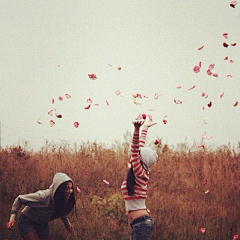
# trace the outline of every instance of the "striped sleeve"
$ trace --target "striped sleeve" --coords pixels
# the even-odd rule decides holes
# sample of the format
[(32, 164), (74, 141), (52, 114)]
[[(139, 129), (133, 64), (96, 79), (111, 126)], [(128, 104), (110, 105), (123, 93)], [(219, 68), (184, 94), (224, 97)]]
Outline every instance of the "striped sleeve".
[(140, 136), (139, 143), (139, 147), (144, 147), (145, 145), (146, 140), (147, 130), (146, 129), (142, 129)]
[(139, 150), (139, 133), (134, 133), (131, 148), (131, 158), (130, 162), (131, 162), (133, 168), (133, 172), (135, 176), (136, 185), (142, 189), (146, 189), (148, 180), (149, 179), (148, 172), (146, 172), (142, 166), (140, 159)]
[[(128, 196), (127, 185), (126, 181), (123, 181), (121, 186), (121, 190), (124, 196), (125, 201), (126, 200), (135, 199), (145, 199), (147, 196), (147, 183), (149, 179), (148, 171), (147, 173), (142, 166), (140, 159), (139, 150), (139, 146), (141, 146), (139, 136), (139, 131), (134, 131), (131, 146), (131, 156), (130, 161), (132, 165), (134, 175), (136, 184), (134, 186), (134, 193), (132, 196)], [(142, 137), (141, 137), (143, 145), (145, 144), (145, 140), (147, 131), (143, 129), (141, 133)]]

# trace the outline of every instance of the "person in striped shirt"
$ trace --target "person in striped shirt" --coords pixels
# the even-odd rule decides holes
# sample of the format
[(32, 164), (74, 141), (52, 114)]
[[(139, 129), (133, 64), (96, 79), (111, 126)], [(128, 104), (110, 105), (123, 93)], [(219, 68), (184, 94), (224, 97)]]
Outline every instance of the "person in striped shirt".
[[(156, 161), (158, 157), (156, 151), (148, 147), (144, 147), (148, 130), (148, 128), (156, 124), (157, 123), (151, 121), (148, 117), (145, 121), (142, 119), (135, 120), (133, 123), (134, 127), (133, 136), (131, 146), (131, 150), (130, 167), (127, 174), (127, 179), (122, 183), (121, 188), (125, 203), (125, 207), (128, 214), (128, 216), (132, 230), (131, 233), (131, 240), (148, 240), (153, 229), (153, 221), (147, 210), (146, 206), (145, 201), (147, 197), (147, 185), (149, 178), (149, 169)], [(140, 132), (140, 127), (141, 129), (141, 135)]]

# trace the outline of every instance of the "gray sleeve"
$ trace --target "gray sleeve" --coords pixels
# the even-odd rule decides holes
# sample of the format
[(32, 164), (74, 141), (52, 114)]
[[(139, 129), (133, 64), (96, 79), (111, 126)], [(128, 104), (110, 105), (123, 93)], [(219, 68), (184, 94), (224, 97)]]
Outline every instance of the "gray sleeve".
[(20, 195), (15, 199), (13, 204), (12, 206), (10, 220), (15, 220), (17, 214), (22, 205), (25, 205), (31, 207), (40, 207), (45, 205), (46, 193), (46, 191), (44, 190), (33, 193), (21, 195)]

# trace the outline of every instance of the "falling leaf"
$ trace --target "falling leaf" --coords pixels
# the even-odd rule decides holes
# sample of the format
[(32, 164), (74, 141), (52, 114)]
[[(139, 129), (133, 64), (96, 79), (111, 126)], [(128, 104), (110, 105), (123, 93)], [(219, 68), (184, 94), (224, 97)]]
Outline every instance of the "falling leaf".
[(194, 85), (188, 89), (188, 91), (194, 89), (196, 85)]
[(178, 89), (180, 89), (183, 88), (179, 85), (175, 87)]
[(234, 235), (233, 236), (233, 240), (235, 240), (239, 238), (239, 236), (240, 235), (236, 234)]
[(138, 93), (136, 93), (136, 97), (142, 99), (142, 95)]
[(236, 101), (233, 105), (234, 107), (237, 106), (238, 106), (238, 101)]
[(52, 104), (54, 104), (54, 98), (52, 98)]
[(227, 48), (228, 47), (228, 43), (224, 42), (223, 43), (223, 47)]
[(77, 128), (79, 127), (79, 122), (75, 121), (74, 123), (74, 127)]
[(212, 75), (212, 73), (210, 69), (207, 69), (207, 73), (208, 75)]
[[(143, 116), (140, 112), (137, 117), (136, 116), (135, 120), (142, 120), (143, 118)], [(146, 117), (145, 118), (146, 120)]]
[(84, 107), (85, 109), (89, 109), (91, 105), (90, 103), (89, 105)]
[(70, 95), (66, 93), (65, 96), (67, 99), (71, 98), (71, 96)]
[(121, 70), (121, 67), (118, 67), (118, 70)]
[(212, 102), (211, 101), (208, 103), (208, 107), (212, 107)]
[(96, 80), (97, 78), (98, 77), (94, 74), (88, 74), (88, 77), (92, 80)]
[(202, 50), (204, 47), (204, 45), (203, 45), (199, 47), (198, 50)]
[(39, 120), (37, 120), (38, 125), (39, 124), (41, 124), (43, 123)]
[(147, 116), (150, 121), (152, 121), (152, 117), (149, 113), (148, 116)]
[(209, 140), (214, 136), (211, 136), (204, 134), (202, 137), (208, 140)]
[(200, 72), (200, 66), (195, 65), (193, 68), (193, 71), (196, 73)]
[(203, 91), (201, 95), (203, 97), (206, 95)]
[(213, 75), (214, 77), (218, 77), (218, 74), (217, 73), (213, 73)]
[(141, 115), (143, 119), (146, 119), (146, 114), (143, 114)]
[(214, 62), (213, 64), (212, 62), (209, 66), (209, 69), (212, 70), (215, 66)]
[(134, 101), (134, 104), (136, 105), (140, 105), (142, 104), (136, 101)]
[(234, 77), (230, 74), (227, 74), (227, 77)]
[(93, 102), (89, 97), (87, 100), (88, 103), (92, 103)]
[(222, 98), (224, 94), (224, 93), (223, 91), (220, 95), (220, 98)]
[(48, 115), (52, 116), (53, 112), (53, 110), (52, 109), (48, 111)]
[(108, 181), (104, 179), (103, 182), (108, 185), (109, 185), (109, 182)]
[(224, 59), (224, 60), (228, 60), (228, 56), (227, 55)]
[(59, 96), (58, 99), (61, 101), (63, 101), (63, 97)]
[(228, 37), (228, 33), (223, 33), (223, 37), (227, 39)]
[(183, 101), (179, 100), (174, 99), (174, 102), (177, 104), (182, 104), (182, 102)]
[(52, 127), (55, 123), (53, 120), (50, 120), (50, 127)]
[(167, 124), (167, 120), (166, 119), (162, 119), (163, 123), (166, 124)]
[(107, 106), (109, 106), (109, 103), (106, 99), (105, 103), (106, 101)]
[(56, 110), (57, 109), (54, 109), (55, 113), (55, 116), (58, 118), (62, 118), (62, 115), (57, 113)]
[(206, 228), (202, 227), (199, 229), (201, 233), (205, 233), (205, 229)]
[(155, 139), (154, 143), (156, 146), (159, 142), (159, 140), (157, 139)]
[(117, 96), (121, 94), (120, 90), (116, 90), (115, 93)]
[(79, 187), (76, 187), (76, 192), (78, 193), (82, 192), (81, 191)]
[(235, 8), (235, 7), (237, 3), (237, 1), (231, 1), (230, 3), (230, 7)]
[(210, 193), (210, 190), (208, 188), (204, 193), (206, 194)]
[(236, 43), (232, 43), (231, 46), (236, 46), (238, 44)]
[(160, 94), (159, 93), (155, 93), (154, 95), (154, 99), (158, 99), (158, 98)]

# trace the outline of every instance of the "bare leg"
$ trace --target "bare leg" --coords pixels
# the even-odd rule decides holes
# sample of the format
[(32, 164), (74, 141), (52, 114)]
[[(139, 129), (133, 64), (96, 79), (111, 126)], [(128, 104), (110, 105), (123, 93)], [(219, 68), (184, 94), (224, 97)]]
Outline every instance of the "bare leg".
[(23, 236), (23, 239), (26, 240), (41, 240), (35, 231), (30, 231), (32, 232), (29, 232)]

